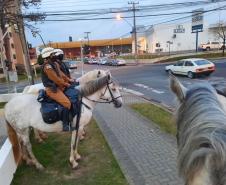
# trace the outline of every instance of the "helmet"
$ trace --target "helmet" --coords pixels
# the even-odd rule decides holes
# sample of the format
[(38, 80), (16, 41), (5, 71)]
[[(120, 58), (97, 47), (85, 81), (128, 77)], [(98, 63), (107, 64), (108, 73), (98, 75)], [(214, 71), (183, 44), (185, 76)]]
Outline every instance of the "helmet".
[(55, 53), (54, 48), (50, 47), (46, 47), (48, 48), (44, 48), (41, 52), (42, 58), (46, 58), (48, 57), (53, 53)]
[(54, 51), (56, 56), (63, 55), (64, 54), (63, 50), (59, 49), (55, 49)]

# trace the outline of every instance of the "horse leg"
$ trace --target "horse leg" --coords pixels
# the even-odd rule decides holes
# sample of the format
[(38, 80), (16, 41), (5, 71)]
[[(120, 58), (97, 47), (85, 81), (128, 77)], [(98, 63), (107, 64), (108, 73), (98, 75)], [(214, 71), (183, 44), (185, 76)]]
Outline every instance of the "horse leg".
[(84, 127), (81, 132), (81, 134), (79, 138), (80, 142), (81, 141), (85, 139), (85, 133), (86, 135)]
[[(82, 158), (81, 157), (78, 152), (78, 146), (79, 140), (81, 137), (83, 132), (83, 128), (81, 131), (79, 128), (78, 135), (76, 143), (76, 147), (74, 149), (74, 154), (76, 161), (78, 161)], [(75, 135), (76, 137), (76, 132)]]
[(35, 165), (36, 168), (40, 170), (44, 169), (44, 168), (38, 161), (35, 157), (32, 151), (32, 148), (29, 137), (29, 131), (27, 128), (23, 133), (22, 135), (21, 133), (21, 138), (25, 148), (26, 148), (26, 150), (28, 153), (30, 157), (31, 161), (32, 164)]
[(28, 165), (32, 165), (33, 164), (31, 159), (30, 158), (25, 146), (23, 143), (23, 141), (21, 141), (22, 156), (22, 158), (26, 163)]
[(78, 166), (78, 164), (75, 159), (74, 150), (75, 141), (76, 135), (76, 131), (72, 131), (71, 142), (71, 149), (70, 156), (69, 160), (71, 164), (73, 169), (76, 169)]
[(43, 139), (47, 139), (48, 137), (47, 133), (40, 131), (38, 131), (41, 138)]
[(38, 143), (42, 143), (43, 141), (43, 140), (39, 132), (39, 130), (35, 129), (34, 130), (34, 135), (35, 139)]
[(43, 140), (48, 138), (48, 135), (43, 132), (36, 129), (34, 129), (34, 131), (35, 139), (40, 143), (44, 142), (45, 141)]

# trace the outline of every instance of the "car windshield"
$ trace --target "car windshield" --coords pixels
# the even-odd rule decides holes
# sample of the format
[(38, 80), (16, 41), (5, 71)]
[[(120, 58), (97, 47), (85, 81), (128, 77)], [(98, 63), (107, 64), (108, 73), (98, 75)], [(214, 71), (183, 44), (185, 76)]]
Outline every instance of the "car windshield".
[(195, 63), (195, 64), (200, 66), (201, 65), (211, 64), (210, 63), (210, 62), (206, 60), (198, 60), (193, 62)]

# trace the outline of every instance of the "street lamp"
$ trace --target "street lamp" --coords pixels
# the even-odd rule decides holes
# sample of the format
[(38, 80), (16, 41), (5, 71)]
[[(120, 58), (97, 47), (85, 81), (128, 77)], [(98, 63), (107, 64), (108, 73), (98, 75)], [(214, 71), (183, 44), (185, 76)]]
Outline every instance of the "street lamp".
[(138, 48), (137, 45), (137, 38), (136, 25), (134, 21), (134, 25), (133, 25), (127, 21), (127, 20), (120, 16), (122, 15), (118, 14), (116, 16), (117, 21), (118, 20), (124, 20), (127, 24), (131, 26), (132, 30), (132, 32), (130, 33), (134, 34), (135, 46), (135, 60), (136, 64), (138, 64), (137, 49)]
[(79, 39), (80, 43), (80, 56), (82, 64), (82, 75), (84, 75), (84, 62), (83, 49), (83, 43), (84, 39), (82, 38)]
[(167, 43), (169, 47), (169, 56), (170, 54), (170, 45), (174, 43), (171, 41), (167, 41)]

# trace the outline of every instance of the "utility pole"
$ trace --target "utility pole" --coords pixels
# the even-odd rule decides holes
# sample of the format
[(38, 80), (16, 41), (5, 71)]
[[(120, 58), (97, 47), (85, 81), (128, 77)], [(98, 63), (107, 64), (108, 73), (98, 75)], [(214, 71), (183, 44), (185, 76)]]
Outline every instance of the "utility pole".
[(138, 55), (137, 46), (137, 36), (136, 21), (136, 12), (137, 8), (136, 10), (136, 5), (140, 3), (138, 2), (136, 2), (132, 1), (127, 3), (130, 5), (132, 5), (133, 17), (133, 29), (132, 33), (134, 34), (135, 48), (135, 60), (136, 64), (138, 64), (138, 60), (137, 53)]
[[(10, 62), (11, 61), (10, 44), (8, 30), (9, 25), (8, 24), (6, 21), (5, 13), (4, 8), (6, 5), (4, 1), (5, 0), (0, 0), (0, 28), (2, 32), (3, 37), (2, 37), (0, 42), (1, 46), (1, 61), (3, 69), (3, 70), (7, 83), (9, 83), (8, 71), (7, 71), (5, 63), (5, 59), (7, 60)], [(4, 51), (5, 53), (5, 58), (4, 57)]]
[[(25, 59), (24, 61), (25, 67), (27, 74), (29, 82), (30, 85), (34, 84), (34, 77), (31, 66), (30, 61), (29, 51), (28, 48), (25, 34), (24, 25), (24, 21), (22, 16), (19, 16), (18, 19), (18, 25), (19, 35), (21, 42), (23, 50), (23, 52)], [(18, 9), (17, 13), (20, 15), (22, 14), (21, 7), (21, 6), (19, 3), (15, 6), (19, 8)]]

